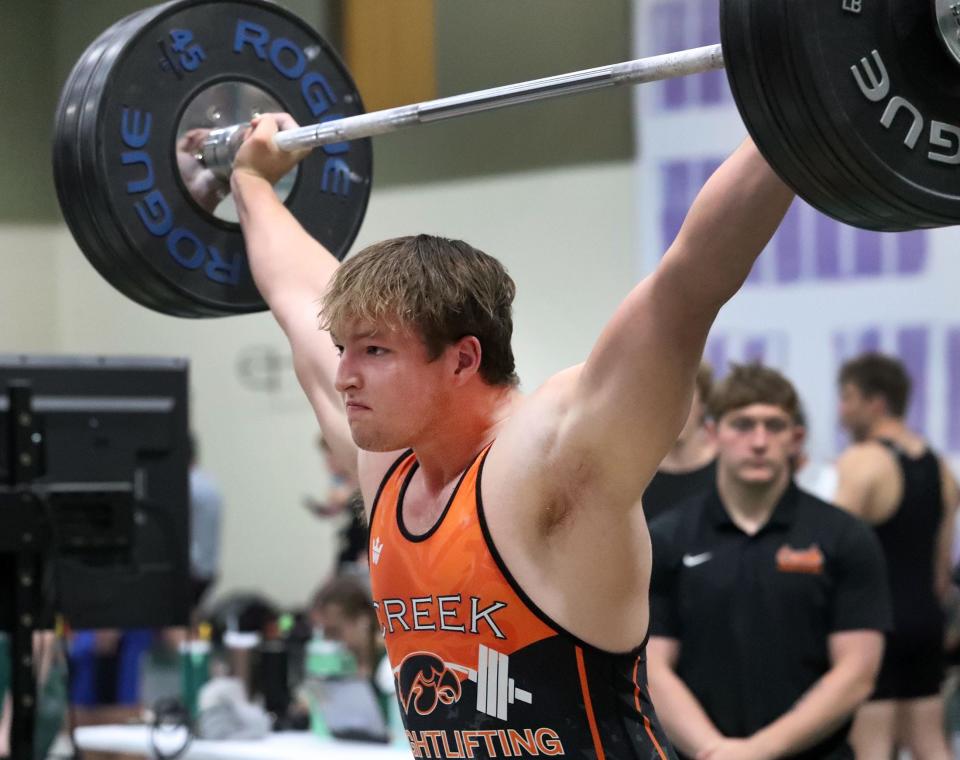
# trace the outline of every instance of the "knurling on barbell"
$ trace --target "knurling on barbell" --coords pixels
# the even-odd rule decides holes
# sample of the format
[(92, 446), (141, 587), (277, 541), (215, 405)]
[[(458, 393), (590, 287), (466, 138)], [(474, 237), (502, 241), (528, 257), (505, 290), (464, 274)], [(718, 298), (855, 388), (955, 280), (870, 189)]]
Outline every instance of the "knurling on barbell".
[(333, 50), (299, 18), (266, 0), (175, 0), (118, 21), (90, 46), (73, 70), (58, 106), (54, 152), (55, 180), (64, 215), (81, 248), (99, 272), (124, 294), (151, 308), (180, 316), (212, 316), (266, 309), (250, 277), (239, 226), (229, 212), (225, 181), (246, 121), (265, 110), (285, 110), (306, 126), (276, 135), (281, 148), (318, 147), (277, 190), (300, 222), (340, 259), (348, 253), (365, 211), (372, 176), (369, 136), (518, 103), (619, 84), (645, 82), (725, 67), (734, 97), (749, 133), (774, 170), (808, 203), (837, 220), (872, 230), (895, 231), (956, 224), (960, 219), (960, 129), (953, 116), (960, 111), (960, 21), (948, 0), (721, 0), (721, 47), (717, 45), (590, 69), (367, 114), (347, 70)]

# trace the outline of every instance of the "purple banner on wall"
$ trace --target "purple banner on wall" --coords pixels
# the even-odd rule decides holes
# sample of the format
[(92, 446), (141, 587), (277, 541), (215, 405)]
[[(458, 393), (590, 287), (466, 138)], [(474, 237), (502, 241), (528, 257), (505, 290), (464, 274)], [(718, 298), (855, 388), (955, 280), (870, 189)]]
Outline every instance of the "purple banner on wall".
[[(657, 3), (651, 10), (650, 20), (651, 24), (651, 38), (656, 44), (655, 55), (683, 49), (690, 46), (684, 44), (685, 36), (686, 7), (683, 1), (670, 0), (672, 1)], [(660, 82), (658, 103), (661, 108), (668, 110), (680, 109), (687, 106), (687, 78), (675, 77)]]
[[(718, 0), (662, 0), (651, 4), (649, 13), (651, 50), (649, 54), (659, 54), (719, 43), (720, 39), (719, 21), (720, 17)], [(665, 80), (657, 84), (658, 93), (656, 103), (661, 110), (673, 111), (691, 107), (707, 107), (734, 102), (724, 71), (711, 71), (702, 74)]]
[(729, 370), (730, 364), (741, 364), (759, 362), (782, 370), (788, 362), (789, 337), (782, 332), (740, 333), (713, 332), (710, 336), (705, 347), (704, 358), (712, 367), (716, 378), (723, 377)]
[[(777, 232), (748, 277), (747, 284), (788, 286), (813, 281), (870, 281), (885, 277), (912, 277), (925, 272), (928, 258), (927, 233), (922, 230), (905, 233), (882, 233), (850, 227), (825, 216), (799, 200), (794, 203)], [(659, 196), (662, 200), (660, 221), (661, 251), (665, 251), (675, 238), (696, 195), (703, 183), (721, 163), (720, 159), (667, 160), (660, 164)]]
[(955, 452), (960, 451), (960, 328), (951, 328), (947, 333), (947, 406), (946, 437), (948, 448)]
[(841, 274), (840, 267), (840, 254), (839, 249), (840, 227), (835, 221), (821, 214), (815, 214), (815, 234), (814, 271), (813, 275), (815, 279), (828, 280), (839, 278)]
[(727, 349), (727, 342), (725, 336), (720, 335), (716, 336), (711, 336), (707, 343), (704, 353), (704, 359), (709, 363), (713, 370), (715, 377), (720, 377), (726, 374), (729, 364)]
[(897, 354), (905, 366), (912, 382), (911, 396), (907, 414), (907, 425), (924, 436), (927, 432), (927, 403), (929, 379), (929, 328), (925, 327), (910, 326), (902, 328), (897, 332)]
[(899, 234), (897, 238), (898, 244), (898, 271), (902, 274), (908, 275), (917, 274), (923, 271), (927, 262), (927, 247), (928, 235), (923, 229)]
[[(945, 232), (926, 230), (902, 233), (881, 233), (857, 229), (835, 221), (798, 199), (749, 274), (747, 284), (730, 308), (722, 310), (705, 349), (705, 357), (722, 377), (731, 364), (759, 360), (785, 371), (810, 404), (812, 455), (826, 462), (848, 441), (840, 432), (836, 412), (836, 373), (842, 361), (866, 351), (882, 351), (901, 358), (912, 377), (914, 390), (906, 421), (941, 450), (960, 456), (960, 320), (953, 308), (954, 258), (947, 264)], [(637, 209), (638, 269), (645, 275), (674, 240), (701, 185), (742, 138), (743, 130), (723, 72), (712, 72), (649, 85), (637, 101), (638, 174), (643, 194)], [(637, 57), (719, 42), (720, 0), (634, 0)]]

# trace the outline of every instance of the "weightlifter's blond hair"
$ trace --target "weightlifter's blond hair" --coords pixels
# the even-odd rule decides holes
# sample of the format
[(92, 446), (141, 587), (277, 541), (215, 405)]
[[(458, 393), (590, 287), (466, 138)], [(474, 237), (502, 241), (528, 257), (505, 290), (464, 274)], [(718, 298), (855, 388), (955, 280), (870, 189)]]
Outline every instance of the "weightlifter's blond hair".
[(350, 322), (410, 328), (421, 336), (431, 359), (436, 359), (449, 344), (469, 335), (477, 337), (482, 349), (480, 375), (490, 385), (516, 385), (518, 381), (511, 344), (512, 330), (512, 306), (516, 285), (499, 261), (464, 242), (428, 235), (418, 235), (389, 239), (372, 245), (346, 260), (337, 270), (322, 301), (320, 315), (321, 327), (339, 335)]

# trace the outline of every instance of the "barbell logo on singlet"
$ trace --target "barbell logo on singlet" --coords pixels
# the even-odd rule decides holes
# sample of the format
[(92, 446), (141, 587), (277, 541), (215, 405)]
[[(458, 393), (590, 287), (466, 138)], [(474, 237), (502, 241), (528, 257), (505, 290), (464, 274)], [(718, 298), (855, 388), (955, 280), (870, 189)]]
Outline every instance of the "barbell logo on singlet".
[[(510, 758), (565, 755), (564, 746), (557, 732), (551, 728), (512, 727), (507, 724), (509, 712), (517, 702), (533, 704), (533, 694), (519, 687), (509, 675), (510, 657), (482, 644), (478, 647), (476, 666), (444, 661), (437, 653), (421, 651), (408, 654), (394, 671), (399, 701), (406, 715), (413, 713), (422, 716), (431, 715), (442, 706), (451, 706), (460, 702), (464, 691), (464, 683), (468, 681), (476, 685), (476, 712), (504, 722), (502, 727), (480, 728), (478, 723), (471, 729), (449, 729), (407, 730), (406, 735), (415, 758), (472, 758), (484, 747), (489, 758)], [(512, 719), (523, 723), (523, 715)]]
[(476, 666), (444, 661), (439, 655), (430, 652), (420, 651), (408, 654), (394, 671), (397, 682), (397, 694), (405, 713), (410, 714), (412, 710), (422, 716), (431, 714), (441, 705), (453, 705), (462, 698), (464, 680), (476, 684), (476, 708), (478, 712), (506, 721), (510, 707), (516, 703), (533, 704), (533, 694), (517, 685), (510, 675), (510, 656), (481, 644), (478, 648)]

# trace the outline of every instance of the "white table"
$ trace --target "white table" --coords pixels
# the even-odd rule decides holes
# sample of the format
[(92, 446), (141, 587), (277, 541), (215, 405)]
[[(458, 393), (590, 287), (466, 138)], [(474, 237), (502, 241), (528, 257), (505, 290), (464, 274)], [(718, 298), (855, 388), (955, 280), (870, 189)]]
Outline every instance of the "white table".
[[(195, 739), (185, 754), (181, 756), (182, 760), (411, 760), (412, 754), (409, 747), (333, 740), (318, 737), (308, 732), (277, 732), (261, 740), (239, 741), (215, 741)], [(151, 756), (149, 727), (141, 725), (107, 725), (83, 727), (75, 729), (76, 742), (81, 749)], [(164, 753), (173, 751), (182, 744), (186, 733), (181, 730), (158, 732), (158, 746)]]

